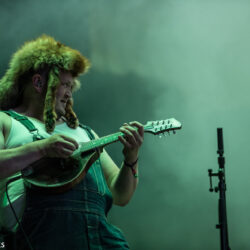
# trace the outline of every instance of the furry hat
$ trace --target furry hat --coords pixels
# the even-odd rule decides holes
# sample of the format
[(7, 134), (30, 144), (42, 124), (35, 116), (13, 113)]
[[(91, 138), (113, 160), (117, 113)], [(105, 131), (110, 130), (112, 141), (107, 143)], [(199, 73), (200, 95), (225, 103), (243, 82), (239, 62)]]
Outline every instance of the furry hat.
[[(70, 71), (73, 77), (77, 77), (81, 74), (87, 72), (90, 65), (88, 60), (78, 51), (66, 46), (61, 43), (56, 41), (51, 36), (43, 35), (36, 39), (25, 43), (12, 57), (7, 71), (0, 81), (0, 109), (5, 110), (13, 108), (22, 103), (21, 102), (24, 81), (21, 80), (28, 72), (36, 72), (41, 69), (48, 68), (48, 84), (44, 108), (44, 119), (46, 130), (50, 134), (54, 129), (57, 116), (55, 110), (55, 97), (57, 88), (60, 82), (59, 75), (60, 70)], [(72, 100), (69, 100), (66, 105), (66, 112), (65, 116), (68, 127), (75, 128), (79, 125), (77, 117), (72, 108), (73, 104)], [(80, 88), (80, 81), (75, 80), (74, 85), (74, 89)]]

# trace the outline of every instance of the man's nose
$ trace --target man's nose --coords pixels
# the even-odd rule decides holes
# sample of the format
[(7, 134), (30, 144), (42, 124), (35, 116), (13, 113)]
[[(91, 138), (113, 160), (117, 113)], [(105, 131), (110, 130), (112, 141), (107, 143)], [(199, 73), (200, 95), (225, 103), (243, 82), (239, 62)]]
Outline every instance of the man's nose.
[(70, 98), (72, 98), (72, 92), (69, 90), (68, 89), (65, 93), (65, 97), (69, 99)]

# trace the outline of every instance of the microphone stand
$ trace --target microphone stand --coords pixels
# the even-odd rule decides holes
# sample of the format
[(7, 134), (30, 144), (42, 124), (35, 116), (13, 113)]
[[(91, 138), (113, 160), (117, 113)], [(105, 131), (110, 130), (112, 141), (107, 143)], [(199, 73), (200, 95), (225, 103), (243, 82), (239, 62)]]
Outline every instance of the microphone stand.
[[(214, 191), (217, 192), (219, 191), (218, 211), (219, 215), (219, 222), (216, 226), (217, 229), (220, 229), (220, 240), (221, 250), (230, 250), (228, 236), (227, 218), (226, 207), (226, 192), (225, 169), (224, 165), (225, 163), (225, 159), (223, 156), (224, 152), (223, 143), (223, 135), (222, 128), (217, 128), (217, 132), (218, 148), (217, 152), (219, 156), (218, 155), (218, 160), (219, 168), (217, 173), (214, 173), (211, 168), (210, 170), (209, 168), (208, 172), (210, 183), (210, 187), (209, 191), (212, 192)], [(219, 183), (217, 187), (213, 188), (212, 185), (212, 178), (213, 176), (217, 176), (219, 180)]]

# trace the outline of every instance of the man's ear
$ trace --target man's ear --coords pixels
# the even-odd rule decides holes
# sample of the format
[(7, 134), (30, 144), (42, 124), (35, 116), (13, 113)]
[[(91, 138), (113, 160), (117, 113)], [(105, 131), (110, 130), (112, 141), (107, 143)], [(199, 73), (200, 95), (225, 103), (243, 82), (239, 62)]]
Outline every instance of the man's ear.
[(40, 74), (34, 74), (32, 77), (32, 84), (34, 88), (35, 88), (38, 93), (42, 93), (44, 86), (44, 80)]

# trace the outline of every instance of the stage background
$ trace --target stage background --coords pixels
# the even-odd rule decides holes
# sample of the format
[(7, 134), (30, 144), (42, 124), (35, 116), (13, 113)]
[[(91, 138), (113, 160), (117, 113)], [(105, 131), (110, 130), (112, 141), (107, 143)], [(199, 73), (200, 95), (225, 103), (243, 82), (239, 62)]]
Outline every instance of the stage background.
[[(250, 207), (249, 191), (250, 187), (249, 153), (250, 123), (249, 109), (250, 55), (250, 2), (241, 0), (129, 0), (125, 1), (119, 0), (53, 0), (34, 1), (30, 0), (0, 0), (0, 72), (1, 78), (7, 68), (10, 57), (24, 42), (45, 33), (82, 52), (92, 62), (92, 68), (86, 76), (81, 77), (82, 88), (75, 96), (75, 109), (82, 123), (89, 125), (101, 136), (118, 131), (120, 126), (125, 122), (137, 120), (144, 124), (147, 120), (164, 119), (174, 117), (182, 122), (184, 128), (175, 135), (160, 139), (151, 135), (145, 135), (145, 141), (140, 153), (140, 179), (138, 188), (131, 202), (125, 207), (113, 207), (109, 217), (110, 221), (122, 229), (132, 249), (139, 250), (214, 250), (219, 249), (219, 231), (214, 227), (218, 221), (217, 199), (219, 194), (209, 192), (208, 168), (218, 169), (216, 152), (217, 148), (216, 127), (223, 127), (226, 164), (227, 198), (227, 207), (230, 245), (232, 249), (243, 250), (250, 249), (249, 235)], [(117, 143), (106, 148), (119, 166), (123, 159), (121, 154), (122, 146)], [(214, 178), (214, 185), (218, 182)]]

